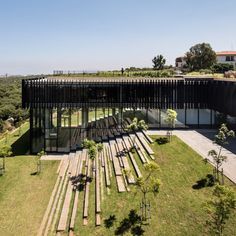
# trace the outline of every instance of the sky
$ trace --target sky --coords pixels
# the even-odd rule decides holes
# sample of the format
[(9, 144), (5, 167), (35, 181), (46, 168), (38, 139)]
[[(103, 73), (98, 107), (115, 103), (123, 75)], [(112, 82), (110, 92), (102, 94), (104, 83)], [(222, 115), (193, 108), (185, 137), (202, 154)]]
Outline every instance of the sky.
[(161, 54), (167, 59), (167, 64), (174, 64), (175, 58), (183, 55), (195, 44), (204, 42), (210, 43), (215, 51), (236, 50), (236, 16), (235, 12), (236, 6), (236, 0), (113, 0), (0, 0), (0, 75), (7, 74), (15, 75), (40, 74), (51, 73), (55, 70), (108, 70), (119, 69), (133, 66), (138, 67), (151, 67), (153, 56)]

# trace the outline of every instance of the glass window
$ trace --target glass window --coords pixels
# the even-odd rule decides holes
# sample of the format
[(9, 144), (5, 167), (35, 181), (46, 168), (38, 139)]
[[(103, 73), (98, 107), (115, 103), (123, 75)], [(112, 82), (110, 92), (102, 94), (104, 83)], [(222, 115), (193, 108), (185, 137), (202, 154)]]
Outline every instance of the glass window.
[(196, 109), (187, 109), (186, 114), (186, 123), (189, 125), (194, 125), (198, 124), (198, 110)]
[(201, 124), (210, 125), (211, 123), (211, 114), (210, 110), (206, 109), (200, 109), (199, 112), (199, 124)]
[(234, 61), (234, 56), (226, 56), (226, 61)]

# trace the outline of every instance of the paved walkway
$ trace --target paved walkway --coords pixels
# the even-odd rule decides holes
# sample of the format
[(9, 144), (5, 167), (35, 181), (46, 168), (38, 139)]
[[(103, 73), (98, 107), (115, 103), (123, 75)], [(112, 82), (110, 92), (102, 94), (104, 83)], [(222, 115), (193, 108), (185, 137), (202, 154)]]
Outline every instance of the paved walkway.
[(54, 161), (59, 161), (64, 159), (64, 155), (62, 154), (63, 155), (59, 154), (56, 154), (52, 155), (43, 155), (41, 158), (41, 160), (46, 160), (53, 161), (56, 160)]
[[(193, 149), (205, 159), (206, 157), (210, 162), (212, 161), (211, 157), (208, 157), (208, 154), (209, 150), (215, 149), (216, 151), (220, 149), (219, 148), (218, 146), (212, 143), (213, 138), (216, 131), (212, 130), (176, 130), (172, 133), (178, 137)], [(235, 138), (232, 142), (223, 149), (222, 154), (228, 157), (227, 160), (222, 166), (224, 173), (229, 179), (235, 183), (236, 183), (236, 140)], [(150, 135), (166, 135), (166, 131), (163, 130), (159, 131), (153, 131), (151, 130), (147, 132)]]

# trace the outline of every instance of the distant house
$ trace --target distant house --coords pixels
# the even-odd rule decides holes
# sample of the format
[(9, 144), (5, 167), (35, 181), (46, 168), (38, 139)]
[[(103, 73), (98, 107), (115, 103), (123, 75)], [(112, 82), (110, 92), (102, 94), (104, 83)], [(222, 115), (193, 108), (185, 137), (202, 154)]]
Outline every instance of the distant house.
[(177, 57), (175, 61), (175, 64), (176, 68), (181, 69), (186, 65), (186, 57), (184, 56), (180, 57)]
[(224, 63), (231, 64), (235, 67), (233, 68), (236, 68), (236, 51), (221, 51), (223, 52), (218, 52), (216, 53), (217, 59), (217, 63)]

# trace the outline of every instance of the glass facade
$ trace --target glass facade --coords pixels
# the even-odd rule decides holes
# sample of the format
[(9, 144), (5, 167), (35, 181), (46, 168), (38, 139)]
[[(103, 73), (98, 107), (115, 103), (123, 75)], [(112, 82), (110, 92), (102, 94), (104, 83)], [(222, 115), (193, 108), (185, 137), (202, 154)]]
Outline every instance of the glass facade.
[[(93, 139), (97, 141), (107, 140), (108, 136), (112, 137), (115, 131), (119, 135), (124, 131), (127, 124), (127, 119), (131, 120), (136, 116), (139, 120), (143, 119), (148, 125), (150, 129), (168, 128), (166, 121), (166, 109), (129, 109), (111, 108), (67, 109), (60, 108), (54, 109), (48, 109), (31, 109), (31, 149), (33, 153), (37, 153), (43, 149), (47, 152), (69, 152), (81, 146), (82, 141), (86, 138)], [(218, 113), (208, 109), (189, 109), (176, 109), (177, 117), (175, 128), (208, 128), (213, 127), (223, 119)], [(227, 116), (226, 118), (236, 124), (236, 118)]]
[(93, 139), (97, 141), (105, 140), (109, 137), (113, 137), (123, 133), (127, 124), (127, 120), (131, 121), (134, 117), (145, 120), (151, 129), (167, 128), (166, 119), (166, 111), (168, 108), (176, 110), (178, 114), (176, 124), (176, 128), (210, 128), (215, 126), (224, 122), (236, 126), (236, 83), (232, 81), (217, 80), (211, 79), (191, 79), (179, 78), (168, 79), (146, 78), (92, 78), (62, 79), (42, 77), (38, 78), (27, 79), (22, 81), (22, 107), (30, 109), (30, 132), (31, 152), (36, 153), (43, 149), (48, 152), (68, 152), (76, 149), (81, 146), (81, 142), (85, 138)]

